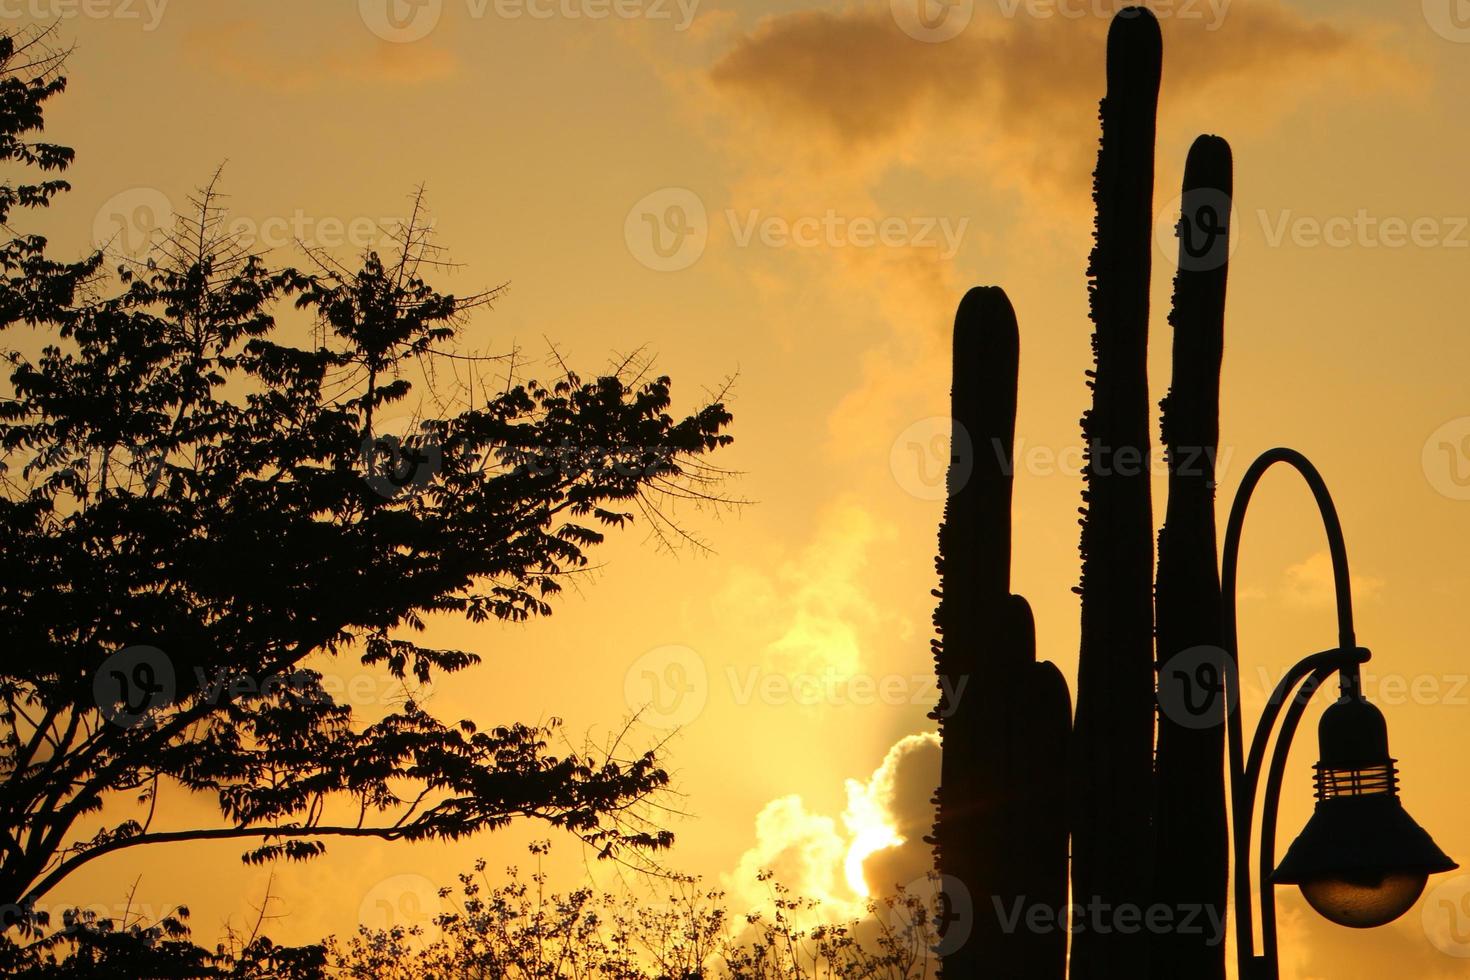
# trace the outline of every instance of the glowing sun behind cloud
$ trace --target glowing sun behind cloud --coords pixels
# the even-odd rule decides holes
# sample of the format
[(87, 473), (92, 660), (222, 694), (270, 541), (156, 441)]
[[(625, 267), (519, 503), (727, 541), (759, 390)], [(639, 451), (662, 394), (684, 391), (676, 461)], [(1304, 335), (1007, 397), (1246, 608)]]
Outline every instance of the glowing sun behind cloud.
[(833, 921), (864, 916), (867, 899), (885, 896), (922, 878), (932, 870), (932, 848), (922, 840), (933, 822), (932, 798), (939, 778), (939, 745), (936, 733), (905, 735), (894, 744), (868, 779), (846, 779), (847, 804), (839, 820), (810, 811), (801, 795), (791, 795), (769, 802), (756, 817), (756, 842), (742, 856), (734, 873), (724, 876), (725, 886), (736, 906), (747, 901), (752, 908), (767, 905), (772, 893), (756, 876), (770, 870), (777, 881), (797, 895), (821, 900), (823, 914)]
[(890, 823), (886, 810), (871, 791), (872, 784), (850, 779), (846, 784), (849, 805), (843, 816), (843, 822), (851, 836), (843, 867), (846, 882), (855, 894), (865, 898), (871, 896), (864, 872), (864, 864), (869, 856), (881, 850), (902, 844), (904, 840)]

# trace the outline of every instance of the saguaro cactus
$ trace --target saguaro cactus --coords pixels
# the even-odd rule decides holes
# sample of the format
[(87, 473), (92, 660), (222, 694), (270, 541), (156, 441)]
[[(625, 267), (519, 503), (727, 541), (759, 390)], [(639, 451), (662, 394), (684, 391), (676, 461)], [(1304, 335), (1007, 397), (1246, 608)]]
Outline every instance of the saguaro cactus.
[[(1170, 321), (1174, 330), (1172, 387), (1162, 403), (1161, 427), (1169, 468), (1167, 513), (1159, 541), (1156, 599), (1160, 709), (1156, 767), (1158, 786), (1155, 820), (1157, 847), (1154, 901), (1173, 910), (1207, 908), (1216, 914), (1200, 918), (1222, 923), (1227, 898), (1228, 846), (1223, 776), (1225, 716), (1222, 698), (1225, 663), (1221, 649), (1220, 594), (1214, 509), (1216, 456), (1219, 438), (1219, 391), (1233, 186), (1231, 150), (1222, 138), (1202, 135), (1190, 149), (1183, 180), (1179, 262)], [(1150, 969), (1155, 980), (1223, 980), (1226, 971), (1223, 939), (1204, 927), (1196, 932), (1169, 930), (1154, 937)]]
[(1102, 138), (1095, 178), (1096, 240), (1090, 267), (1094, 355), (1093, 404), (1082, 423), (1087, 452), (1081, 543), (1081, 640), (1072, 764), (1072, 895), (1083, 914), (1073, 940), (1071, 976), (1077, 980), (1130, 980), (1147, 976), (1148, 936), (1141, 931), (1119, 931), (1110, 918), (1121, 908), (1145, 909), (1151, 885), (1154, 727), (1153, 586), (1153, 530), (1150, 490), (1149, 402), (1146, 364), (1151, 258), (1155, 123), (1163, 47), (1157, 21), (1146, 9), (1133, 7), (1114, 17), (1107, 42), (1107, 92), (1101, 106)]
[(941, 579), (933, 648), (942, 684), (937, 717), (944, 747), (934, 841), (949, 904), (967, 903), (974, 917), (970, 936), (946, 936), (941, 945), (944, 975), (951, 978), (1006, 977), (1058, 980), (1065, 974), (1066, 934), (1027, 928), (1027, 910), (1038, 903), (1054, 913), (1066, 904), (1067, 838), (1064, 801), (1065, 757), (1071, 710), (1065, 681), (1052, 663), (1036, 663), (1034, 624), (1026, 600), (1010, 593), (1012, 470), (1019, 340), (1014, 311), (1001, 289), (971, 289), (955, 318), (953, 408), (956, 435), (937, 564)]

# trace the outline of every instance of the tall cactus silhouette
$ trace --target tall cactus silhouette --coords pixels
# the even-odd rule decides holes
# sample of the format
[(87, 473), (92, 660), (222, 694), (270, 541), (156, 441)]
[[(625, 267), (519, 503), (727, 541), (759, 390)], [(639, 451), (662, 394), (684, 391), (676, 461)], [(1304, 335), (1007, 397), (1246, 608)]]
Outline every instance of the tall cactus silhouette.
[(1036, 662), (1034, 622), (1027, 602), (1010, 593), (1012, 471), (1019, 341), (1015, 315), (1003, 290), (977, 287), (961, 303), (955, 320), (953, 403), (955, 438), (937, 565), (941, 580), (933, 648), (942, 684), (937, 717), (944, 746), (934, 843), (948, 902), (955, 912), (962, 902), (971, 905), (973, 934), (946, 936), (941, 945), (944, 977), (961, 978), (989, 976), (1059, 980), (1065, 975), (1066, 935), (1061, 930), (1037, 931), (1003, 926), (1016, 909), (1038, 904), (1054, 910), (1065, 906), (1067, 883), (1067, 831), (1065, 817), (1065, 758), (1072, 713), (1066, 682), (1053, 664)]
[(1070, 831), (1071, 905), (1084, 916), (1072, 939), (1069, 974), (1075, 980), (1224, 980), (1224, 950), (1208, 932), (1125, 930), (1108, 917), (1122, 909), (1225, 907), (1228, 858), (1224, 797), (1219, 588), (1213, 506), (1232, 184), (1230, 147), (1216, 136), (1197, 139), (1186, 164), (1180, 225), (1180, 263), (1170, 320), (1174, 330), (1172, 386), (1161, 407), (1170, 487), (1155, 590), (1147, 358), (1155, 130), (1163, 48), (1157, 20), (1145, 9), (1132, 6), (1117, 14), (1109, 31), (1102, 137), (1094, 183), (1096, 242), (1088, 269), (1093, 333), (1092, 406), (1082, 420), (1087, 455), (1081, 540), (1081, 634), (1075, 723), (1069, 732), (1067, 687), (1054, 667), (1035, 660), (1034, 624), (1026, 601), (1010, 593), (1012, 475), (1019, 342), (1014, 311), (1001, 289), (972, 289), (956, 315), (953, 408), (957, 437), (940, 540), (936, 654), (942, 694), (937, 712), (944, 747), (934, 844), (951, 902), (971, 901), (974, 935), (941, 944), (945, 977), (1056, 980), (1068, 969), (1065, 933), (1027, 930), (1025, 911), (1067, 907), (1067, 850)]
[[(1172, 909), (1205, 908), (1225, 913), (1229, 856), (1223, 776), (1224, 754), (1223, 655), (1214, 507), (1216, 454), (1219, 438), (1219, 392), (1233, 187), (1231, 149), (1222, 138), (1202, 135), (1192, 146), (1186, 164), (1181, 199), (1179, 269), (1174, 283), (1172, 388), (1161, 404), (1161, 425), (1169, 469), (1167, 512), (1159, 543), (1156, 600), (1160, 708), (1156, 766), (1157, 775), (1155, 901)], [(1193, 933), (1169, 932), (1154, 937), (1150, 969), (1155, 980), (1224, 980), (1226, 949), (1205, 930)]]
[[(1156, 18), (1144, 8), (1130, 7), (1116, 15), (1107, 38), (1107, 92), (1101, 107), (1102, 138), (1095, 176), (1096, 242), (1089, 268), (1094, 351), (1093, 404), (1082, 421), (1087, 454), (1081, 541), (1081, 639), (1072, 763), (1072, 901), (1083, 909), (1147, 908), (1151, 884), (1155, 690), (1153, 644), (1153, 531), (1150, 489), (1150, 414), (1146, 364), (1151, 260), (1155, 125), (1163, 43)], [(1071, 976), (1077, 980), (1134, 980), (1148, 975), (1148, 936), (1143, 932), (1083, 927), (1073, 937)]]

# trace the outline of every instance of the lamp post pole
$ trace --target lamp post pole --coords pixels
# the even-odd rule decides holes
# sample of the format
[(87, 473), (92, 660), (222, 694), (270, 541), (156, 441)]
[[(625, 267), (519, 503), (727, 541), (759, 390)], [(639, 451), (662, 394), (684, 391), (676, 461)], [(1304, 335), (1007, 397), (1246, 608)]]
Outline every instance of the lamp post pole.
[[(1336, 673), (1342, 698), (1328, 711), (1337, 713), (1331, 727), (1323, 726), (1323, 761), (1319, 765), (1319, 814), (1325, 800), (1331, 820), (1351, 820), (1351, 835), (1329, 832), (1328, 866), (1288, 880), (1334, 883), (1339, 878), (1372, 894), (1392, 875), (1399, 890), (1385, 900), (1377, 918), (1372, 911), (1353, 922), (1307, 897), (1314, 907), (1339, 923), (1370, 926), (1394, 919), (1418, 899), (1426, 875), (1457, 867), (1398, 806), (1397, 789), (1382, 716), (1362, 697), (1360, 668), (1371, 656), (1352, 633), (1352, 596), (1348, 573), (1348, 555), (1336, 509), (1317, 468), (1296, 451), (1277, 448), (1260, 455), (1247, 472), (1230, 508), (1220, 571), (1226, 703), (1226, 742), (1229, 759), (1233, 854), (1235, 858), (1235, 928), (1240, 980), (1280, 980), (1276, 943), (1276, 817), (1288, 755), (1308, 700)], [(1247, 756), (1242, 733), (1238, 640), (1235, 617), (1235, 581), (1245, 512), (1261, 476), (1276, 463), (1288, 463), (1310, 486), (1327, 533), (1338, 607), (1338, 646), (1305, 658), (1283, 676), (1266, 705)], [(1256, 956), (1251, 904), (1251, 829), (1267, 748), (1278, 717), (1281, 725), (1266, 773), (1257, 868), (1260, 877), (1261, 953)], [(1313, 837), (1313, 858), (1322, 858), (1318, 837)], [(1382, 855), (1376, 849), (1380, 842), (1388, 845)]]

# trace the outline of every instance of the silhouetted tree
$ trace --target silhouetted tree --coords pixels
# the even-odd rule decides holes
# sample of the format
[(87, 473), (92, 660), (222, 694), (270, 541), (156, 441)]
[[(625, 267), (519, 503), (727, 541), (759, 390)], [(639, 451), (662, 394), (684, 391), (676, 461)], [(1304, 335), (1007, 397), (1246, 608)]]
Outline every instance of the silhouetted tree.
[[(75, 869), (106, 854), (167, 842), (228, 839), (250, 842), (246, 861), (311, 858), (332, 835), (407, 840), (458, 838), (527, 816), (576, 834), (604, 857), (633, 857), (670, 844), (672, 834), (641, 818), (637, 804), (668, 782), (652, 752), (610, 746), (551, 753), (555, 726), (438, 721), (414, 697), (413, 685), (478, 663), (475, 652), (427, 647), (413, 638), (435, 614), (516, 621), (540, 614), (610, 529), (644, 515), (657, 535), (679, 531), (661, 507), (672, 497), (711, 499), (720, 474), (704, 458), (728, 442), (729, 414), (717, 399), (684, 418), (672, 417), (669, 379), (645, 377), (633, 359), (585, 383), (570, 370), (549, 386), (509, 376), (493, 387), (471, 374), (485, 364), (457, 344), (467, 313), (496, 295), (444, 296), (427, 281), (438, 263), (421, 221), (406, 222), (388, 258), (371, 251), (351, 270), (319, 254), (315, 273), (272, 267), (230, 235), (212, 188), (147, 263), (119, 269), (120, 282), (97, 278), (98, 256), (70, 266), (49, 263), (42, 238), (16, 237), (4, 246), (0, 330), (31, 322), (50, 338), (39, 354), (9, 349), (9, 390), (0, 401), (0, 617), (7, 647), (0, 665), (0, 906), (11, 934), (32, 937), (45, 925), (33, 904)], [(27, 49), (8, 40), (0, 48), (0, 150), (10, 161), (56, 172), (72, 161), (69, 149), (23, 141), (41, 126), (41, 103), (62, 89), (55, 59), (21, 64)], [(352, 656), (403, 683), (403, 705), (366, 725), (324, 685), (321, 669), (332, 656)], [(152, 823), (168, 786), (217, 798), (221, 825), (159, 831)], [(0, 209), (42, 205), (66, 185), (58, 181), (4, 188)], [(288, 299), (316, 325), (309, 342), (293, 343), (274, 313)], [(384, 414), (412, 414), (405, 431), (385, 430)]]
[[(1153, 643), (1153, 529), (1150, 490), (1150, 451), (1147, 352), (1156, 107), (1160, 80), (1162, 44), (1157, 20), (1145, 8), (1131, 7), (1117, 14), (1109, 31), (1107, 57), (1107, 92), (1101, 107), (1102, 137), (1095, 178), (1096, 242), (1089, 270), (1095, 370), (1092, 377), (1093, 404), (1082, 420), (1087, 459), (1081, 541), (1081, 631), (1073, 760), (1072, 900), (1084, 909), (1146, 908), (1151, 884), (1155, 690)], [(1144, 931), (1082, 928), (1073, 936), (1071, 976), (1079, 980), (1146, 977), (1148, 936)]]
[(283, 947), (258, 934), (237, 949), (205, 950), (188, 940), (187, 911), (181, 908), (157, 921), (117, 920), (104, 918), (89, 909), (68, 911), (58, 930), (32, 942), (22, 950), (13, 947), (0, 952), (0, 969), (15, 980), (200, 980), (230, 977), (240, 980), (324, 980), (328, 975), (328, 949), (323, 943), (301, 947)]
[[(1219, 438), (1219, 392), (1233, 187), (1231, 149), (1222, 138), (1201, 135), (1190, 149), (1183, 180), (1179, 262), (1170, 321), (1174, 329), (1172, 383), (1162, 404), (1161, 425), (1169, 469), (1167, 512), (1159, 543), (1156, 601), (1160, 702), (1157, 748), (1156, 857), (1153, 901), (1171, 909), (1214, 908), (1221, 922), (1226, 908), (1229, 859), (1224, 786), (1224, 662), (1214, 505), (1216, 456)], [(1151, 968), (1155, 980), (1183, 977), (1224, 980), (1224, 942), (1211, 945), (1209, 932), (1165, 931), (1154, 937)]]
[(72, 263), (58, 263), (47, 256), (44, 236), (15, 234), (10, 225), (17, 211), (47, 207), (56, 196), (71, 186), (59, 176), (75, 160), (72, 148), (35, 139), (43, 130), (45, 103), (66, 89), (66, 79), (61, 73), (66, 54), (51, 47), (49, 30), (0, 34), (0, 161), (20, 172), (20, 182), (0, 181), (0, 226), (12, 233), (0, 248), (0, 323), (36, 323), (53, 319), (59, 311), (71, 307), (78, 289), (100, 268), (100, 254)]
[(940, 941), (945, 977), (999, 976), (1059, 980), (1065, 974), (1066, 934), (1060, 927), (1045, 931), (1024, 927), (1029, 909), (1039, 905), (1054, 915), (1065, 906), (1067, 886), (1066, 745), (1071, 728), (1071, 704), (1065, 680), (1053, 664), (1036, 662), (1034, 621), (1028, 603), (1010, 592), (1011, 528), (1019, 341), (1015, 314), (1003, 290), (976, 287), (961, 302), (954, 326), (953, 437), (945, 517), (939, 533), (935, 658), (942, 685), (936, 717), (944, 744), (933, 843), (950, 913), (971, 903), (974, 934)]

